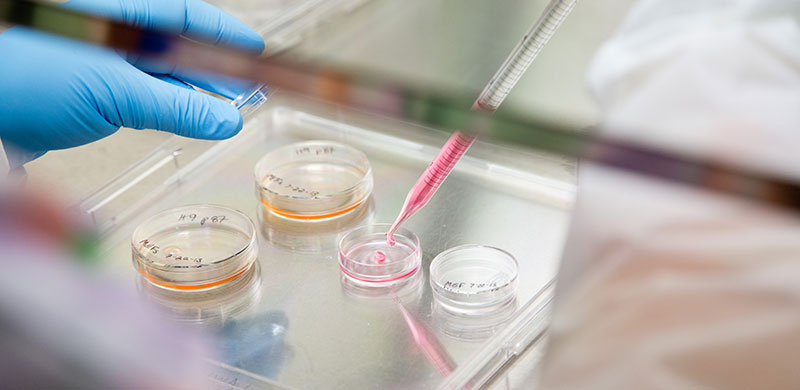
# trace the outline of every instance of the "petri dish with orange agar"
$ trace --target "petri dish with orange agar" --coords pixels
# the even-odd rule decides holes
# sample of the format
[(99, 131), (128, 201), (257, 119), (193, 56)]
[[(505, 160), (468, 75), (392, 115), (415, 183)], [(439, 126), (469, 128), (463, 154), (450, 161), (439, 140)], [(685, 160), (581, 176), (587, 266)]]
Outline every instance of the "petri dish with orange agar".
[(149, 218), (139, 225), (133, 234), (131, 244), (134, 266), (149, 283), (165, 289), (188, 291), (204, 291), (224, 285), (246, 274), (251, 268), (258, 254), (256, 229), (249, 217), (239, 211), (218, 205), (203, 204), (178, 207), (162, 212)]
[(339, 217), (353, 211), (366, 202), (373, 189), (372, 169), (368, 160), (364, 153), (344, 144), (328, 141), (309, 141), (289, 145), (279, 148), (262, 157), (256, 165), (255, 172), (257, 195), (265, 207), (272, 213), (280, 217), (300, 221), (320, 221)]
[(401, 228), (395, 233), (396, 245), (388, 245), (386, 236), (391, 224), (375, 224), (360, 227), (353, 230), (342, 237), (339, 246), (339, 262), (341, 271), (345, 277), (357, 284), (364, 286), (383, 286), (392, 285), (406, 280), (418, 272), (421, 262), (422, 253), (418, 237), (408, 229)]

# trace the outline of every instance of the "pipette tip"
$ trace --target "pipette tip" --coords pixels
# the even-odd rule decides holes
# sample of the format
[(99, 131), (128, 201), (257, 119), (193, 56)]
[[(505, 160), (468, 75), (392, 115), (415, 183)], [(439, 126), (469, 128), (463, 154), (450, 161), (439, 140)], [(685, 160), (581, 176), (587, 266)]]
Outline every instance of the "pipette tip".
[(394, 246), (396, 245), (396, 241), (394, 237), (394, 233), (396, 229), (393, 229), (388, 232), (387, 231), (386, 238), (387, 244), (390, 246)]
[(471, 108), (473, 111), (484, 112), (493, 112), (497, 109), (483, 104), (480, 99), (477, 99), (473, 104)]

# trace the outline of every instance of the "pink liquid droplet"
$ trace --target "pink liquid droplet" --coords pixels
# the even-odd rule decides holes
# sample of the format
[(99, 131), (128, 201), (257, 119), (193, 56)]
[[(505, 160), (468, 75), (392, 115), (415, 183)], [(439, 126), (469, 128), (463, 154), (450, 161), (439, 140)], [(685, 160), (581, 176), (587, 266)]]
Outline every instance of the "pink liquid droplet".
[(390, 231), (388, 234), (387, 232), (386, 239), (387, 243), (389, 246), (393, 246), (396, 245), (396, 241), (393, 234)]
[(376, 262), (381, 263), (385, 261), (386, 259), (386, 258), (385, 254), (381, 251), (376, 251), (374, 254), (374, 258)]

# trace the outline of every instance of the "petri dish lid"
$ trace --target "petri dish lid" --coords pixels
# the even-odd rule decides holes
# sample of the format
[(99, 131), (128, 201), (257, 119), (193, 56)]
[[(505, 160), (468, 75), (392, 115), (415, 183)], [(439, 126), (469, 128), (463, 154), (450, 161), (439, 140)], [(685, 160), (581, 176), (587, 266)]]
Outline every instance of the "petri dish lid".
[(352, 212), (365, 203), (373, 189), (372, 170), (369, 161), (364, 153), (344, 144), (328, 141), (307, 141), (281, 147), (263, 156), (255, 166), (256, 187), (260, 201), (273, 213), (281, 217), (295, 220), (318, 221), (339, 217)]
[(360, 227), (353, 230), (342, 237), (339, 246), (339, 258), (340, 268), (343, 275), (355, 283), (367, 287), (387, 286), (401, 282), (411, 277), (419, 270), (421, 262), (421, 250), (418, 237), (408, 229), (401, 228), (395, 233), (396, 245), (390, 246), (386, 240), (386, 234), (391, 226), (390, 224), (375, 224)]
[(131, 246), (134, 265), (144, 278), (153, 284), (163, 288), (179, 290), (204, 290), (225, 284), (246, 273), (256, 259), (258, 251), (255, 226), (248, 216), (239, 211), (223, 206), (206, 204), (179, 207), (167, 210), (150, 217), (139, 225), (133, 233)]
[(509, 253), (501, 249), (489, 246), (479, 245), (463, 245), (446, 250), (435, 257), (430, 266), (430, 282), (435, 298), (445, 309), (465, 314), (479, 314), (491, 312), (508, 304), (513, 301), (516, 295), (516, 286), (518, 274), (518, 264), (515, 258)]

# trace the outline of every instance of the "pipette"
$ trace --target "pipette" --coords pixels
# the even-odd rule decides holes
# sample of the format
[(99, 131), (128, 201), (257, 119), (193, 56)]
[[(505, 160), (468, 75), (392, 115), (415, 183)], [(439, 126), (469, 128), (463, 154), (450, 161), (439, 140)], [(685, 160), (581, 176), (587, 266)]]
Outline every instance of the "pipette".
[[(578, 0), (552, 0), (540, 18), (531, 28), (512, 52), (473, 105), (473, 110), (492, 112), (496, 110), (564, 20), (576, 4)], [(386, 236), (389, 245), (394, 245), (394, 233), (401, 224), (424, 206), (428, 202), (456, 164), (466, 152), (474, 141), (476, 137), (456, 131), (450, 138), (430, 165), (409, 192), (402, 209)]]
[(428, 167), (409, 192), (400, 213), (385, 236), (390, 246), (395, 244), (394, 234), (402, 223), (419, 210), (428, 202), (452, 170), (456, 164), (466, 152), (475, 140), (475, 136), (468, 135), (456, 130), (451, 136)]
[(491, 112), (496, 111), (525, 72), (575, 6), (578, 0), (551, 0), (539, 19), (528, 31), (507, 58), (499, 70), (491, 79), (474, 104), (473, 108)]

